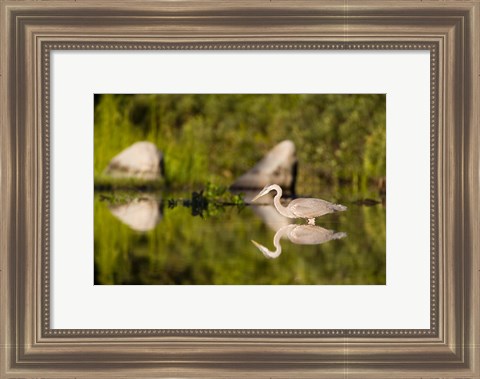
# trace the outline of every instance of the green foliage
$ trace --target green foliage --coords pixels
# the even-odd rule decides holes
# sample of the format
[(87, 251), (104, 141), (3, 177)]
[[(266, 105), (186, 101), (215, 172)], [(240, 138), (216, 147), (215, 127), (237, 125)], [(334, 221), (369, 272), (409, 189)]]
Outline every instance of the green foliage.
[(227, 187), (215, 185), (211, 183), (207, 183), (204, 189), (198, 192), (194, 191), (191, 195), (191, 199), (169, 199), (168, 204), (169, 208), (174, 208), (179, 205), (191, 208), (193, 216), (200, 216), (204, 218), (212, 217), (221, 214), (225, 210), (225, 206), (235, 206), (242, 207), (245, 205), (242, 194), (233, 194)]
[(114, 178), (103, 175), (98, 175), (100, 176), (95, 177), (95, 182), (94, 184), (95, 190), (102, 191), (157, 191), (165, 186), (165, 181), (161, 179), (159, 180), (154, 180), (138, 178)]
[(204, 190), (202, 192), (204, 197), (210, 202), (214, 202), (223, 204), (236, 205), (244, 205), (244, 202), (242, 194), (235, 194), (229, 191), (227, 187), (223, 186), (219, 186), (212, 183), (207, 183)]
[(288, 138), (295, 143), (299, 160), (298, 193), (310, 193), (312, 188), (328, 184), (336, 186), (348, 184), (355, 191), (361, 191), (369, 184), (386, 175), (385, 156), (386, 95), (357, 94), (313, 95), (308, 94), (268, 95), (213, 94), (207, 95), (143, 95), (99, 95), (95, 111), (94, 164), (95, 179), (100, 179), (111, 158), (136, 141), (145, 140), (155, 143), (165, 156), (166, 182), (176, 188), (188, 188), (197, 187), (208, 181), (227, 186), (247, 170), (278, 142)]

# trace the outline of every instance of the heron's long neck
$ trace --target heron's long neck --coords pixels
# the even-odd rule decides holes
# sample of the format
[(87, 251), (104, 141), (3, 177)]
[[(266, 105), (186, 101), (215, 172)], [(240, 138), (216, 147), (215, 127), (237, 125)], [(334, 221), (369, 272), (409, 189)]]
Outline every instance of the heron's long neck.
[(280, 243), (281, 239), (282, 238), (289, 233), (289, 232), (292, 228), (297, 227), (293, 224), (289, 224), (279, 229), (274, 236), (273, 240), (274, 248), (275, 246), (275, 251), (271, 251), (267, 249), (261, 250), (265, 256), (269, 258), (274, 259), (281, 255), (282, 251), (282, 248)]
[(287, 208), (282, 205), (280, 201), (280, 199), (282, 195), (282, 191), (280, 187), (276, 187), (278, 188), (275, 188), (276, 192), (277, 192), (274, 198), (274, 204), (276, 208), (280, 214), (286, 217), (290, 217), (290, 212), (288, 212)]
[(280, 240), (282, 237), (283, 233), (275, 233), (275, 235), (273, 238), (273, 246), (275, 246), (275, 251), (271, 253), (272, 258), (275, 258), (282, 254), (282, 245), (280, 245)]
[(274, 237), (273, 242), (274, 246), (276, 250), (272, 252), (273, 251), (268, 251), (268, 254), (269, 258), (276, 258), (281, 255), (282, 250), (281, 243), (280, 245), (280, 240), (284, 233), (280, 232), (281, 233), (277, 232)]

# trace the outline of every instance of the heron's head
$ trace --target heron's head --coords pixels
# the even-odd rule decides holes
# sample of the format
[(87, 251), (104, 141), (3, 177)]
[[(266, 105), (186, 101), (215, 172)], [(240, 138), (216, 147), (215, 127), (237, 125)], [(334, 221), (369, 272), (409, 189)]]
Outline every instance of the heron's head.
[(272, 185), (267, 185), (251, 200), (253, 202), (257, 200), (259, 198), (265, 195), (271, 191), (272, 189), (273, 191)]
[(272, 258), (270, 259), (277, 258), (278, 256), (278, 254), (269, 250), (269, 249), (253, 240), (250, 241), (262, 252), (262, 254), (267, 258)]

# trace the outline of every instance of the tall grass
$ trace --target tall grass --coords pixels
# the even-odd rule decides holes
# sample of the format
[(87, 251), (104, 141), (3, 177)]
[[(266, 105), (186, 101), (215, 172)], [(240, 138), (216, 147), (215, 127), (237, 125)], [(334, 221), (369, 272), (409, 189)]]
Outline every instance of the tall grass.
[(152, 141), (164, 153), (165, 159), (166, 182), (175, 187), (194, 187), (209, 181), (221, 185), (229, 185), (238, 176), (247, 170), (277, 143), (285, 139), (294, 140), (299, 161), (298, 192), (308, 193), (323, 185), (348, 185), (353, 192), (360, 191), (386, 174), (385, 153), (386, 95), (303, 95), (299, 94), (275, 95), (110, 95), (96, 95), (94, 151), (95, 157), (94, 170), (96, 179), (101, 180), (105, 168), (114, 156), (133, 143), (140, 140)]

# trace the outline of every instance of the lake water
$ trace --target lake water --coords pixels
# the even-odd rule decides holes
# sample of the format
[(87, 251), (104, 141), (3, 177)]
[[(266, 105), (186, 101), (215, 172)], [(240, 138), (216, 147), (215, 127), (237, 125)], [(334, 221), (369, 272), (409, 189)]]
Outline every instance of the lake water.
[(207, 206), (202, 210), (192, 208), (188, 201), (173, 201), (180, 198), (187, 199), (189, 194), (140, 193), (136, 196), (100, 193), (95, 194), (94, 223), (95, 284), (212, 285), (382, 285), (386, 284), (386, 207), (380, 203), (372, 204), (344, 201), (347, 211), (316, 218), (316, 226), (307, 226), (305, 221), (288, 219), (280, 215), (272, 205), (254, 205), (213, 207)]

